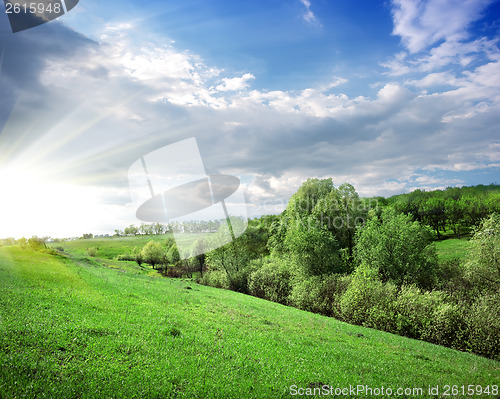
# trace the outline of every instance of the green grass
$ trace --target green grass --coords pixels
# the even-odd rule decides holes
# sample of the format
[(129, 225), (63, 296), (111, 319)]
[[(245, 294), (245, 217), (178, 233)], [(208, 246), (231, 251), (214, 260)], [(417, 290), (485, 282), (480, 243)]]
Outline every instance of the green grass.
[(122, 254), (132, 254), (135, 248), (138, 249), (142, 249), (146, 243), (152, 240), (165, 244), (167, 238), (171, 238), (173, 235), (137, 235), (139, 236), (114, 237), (87, 239), (80, 239), (72, 241), (66, 241), (49, 245), (53, 248), (60, 247), (71, 253), (76, 255), (85, 256), (87, 248), (97, 248), (97, 256), (102, 258), (113, 259)]
[(470, 245), (469, 241), (469, 237), (464, 237), (459, 239), (455, 238), (449, 238), (441, 240), (435, 242), (439, 260), (443, 262), (446, 261), (450, 261), (454, 259), (463, 259), (465, 258)]
[(335, 387), (364, 384), (370, 387), (410, 388), (439, 386), (442, 394), (445, 384), (489, 386), (500, 383), (500, 362), (419, 341), (360, 327), (241, 294), (197, 285), (187, 280), (159, 278), (131, 262), (108, 263), (99, 259), (69, 258), (4, 246), (0, 252), (0, 397), (11, 398), (23, 397), (74, 398), (106, 397), (143, 398), (290, 398), (290, 385), (306, 388), (326, 384)]

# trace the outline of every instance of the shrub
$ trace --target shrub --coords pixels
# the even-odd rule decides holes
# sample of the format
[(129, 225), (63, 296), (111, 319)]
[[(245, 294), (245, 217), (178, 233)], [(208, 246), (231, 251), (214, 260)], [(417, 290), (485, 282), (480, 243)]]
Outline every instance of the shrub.
[(89, 247), (91, 248), (87, 248), (86, 252), (88, 256), (92, 257), (96, 257), (98, 252), (98, 248), (94, 247)]
[(500, 360), (500, 294), (498, 291), (493, 293), (487, 294), (481, 297), (471, 306), (470, 311), (466, 316), (466, 322), (468, 330), (468, 349), (477, 354), (498, 360)]
[(413, 285), (402, 287), (397, 299), (395, 306), (396, 320), (396, 332), (401, 335), (418, 339), (426, 335), (431, 326), (434, 322), (434, 316), (440, 305), (446, 301), (446, 295), (440, 291), (426, 292)]
[(126, 254), (117, 255), (116, 260), (121, 261), (135, 261), (137, 256), (126, 253)]
[(342, 315), (340, 307), (340, 299), (347, 289), (351, 280), (351, 276), (344, 276), (337, 274), (333, 274), (325, 277), (319, 276), (315, 276), (298, 281), (294, 284), (291, 296), (291, 301), (294, 306), (301, 309), (341, 319)]
[(217, 288), (229, 289), (230, 284), (229, 279), (226, 272), (221, 270), (212, 270), (204, 274), (202, 278), (198, 280), (198, 283), (205, 285), (210, 286)]
[(475, 230), (474, 235), (471, 240), (471, 249), (467, 257), (467, 261), (465, 266), (467, 279), (471, 282), (473, 290), (477, 296), (489, 292), (497, 292), (500, 288), (500, 214), (493, 213), (489, 218), (483, 220), (480, 226)]
[(437, 303), (426, 329), (422, 332), (421, 339), (437, 344), (458, 349), (465, 349), (466, 346), (464, 342), (466, 338), (467, 330), (464, 317), (464, 308), (457, 304), (447, 302)]
[(181, 278), (185, 273), (186, 272), (185, 267), (181, 266), (164, 266), (166, 267), (162, 269), (162, 274), (165, 276), (173, 278)]
[(356, 270), (353, 275), (352, 280), (340, 301), (340, 309), (344, 320), (356, 324), (388, 331), (392, 331), (394, 328), (393, 302), (395, 301), (397, 288), (393, 283), (383, 284), (379, 279), (377, 270), (373, 269), (363, 263)]
[(262, 267), (250, 274), (248, 286), (250, 294), (260, 298), (262, 298), (286, 305), (289, 304), (292, 287), (293, 272), (289, 264), (285, 260), (273, 258), (267, 261)]
[(472, 289), (471, 282), (466, 278), (464, 264), (458, 259), (454, 259), (440, 263), (437, 272), (437, 282), (434, 288), (446, 292), (456, 303), (463, 301), (469, 302), (473, 300)]

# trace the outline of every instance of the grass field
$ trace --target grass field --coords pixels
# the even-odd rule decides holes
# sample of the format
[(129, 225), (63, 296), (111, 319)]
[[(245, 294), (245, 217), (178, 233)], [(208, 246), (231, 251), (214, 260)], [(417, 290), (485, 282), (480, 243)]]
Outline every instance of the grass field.
[(439, 261), (449, 261), (455, 259), (463, 259), (466, 255), (469, 248), (469, 237), (464, 237), (459, 239), (455, 238), (449, 238), (437, 241), (435, 242), (438, 254)]
[[(429, 386), (438, 387), (442, 398), (446, 385), (491, 387), (500, 383), (500, 363), (480, 357), (419, 341), (356, 326), (241, 294), (197, 285), (187, 280), (161, 278), (156, 274), (133, 263), (78, 257), (55, 256), (14, 247), (2, 247), (0, 254), (0, 398), (67, 398), (114, 397), (133, 398), (285, 398), (302, 388), (315, 389), (324, 384), (337, 388), (361, 385), (373, 388), (391, 388), (395, 397), (397, 388), (422, 388), (424, 395), (415, 395), (409, 391), (401, 397), (434, 397), (427, 392)], [(67, 251), (82, 251), (86, 244), (80, 241)], [(338, 397), (371, 397), (361, 392)]]
[(87, 239), (82, 239), (71, 241), (67, 241), (56, 244), (51, 244), (52, 247), (62, 247), (66, 250), (67, 249), (72, 254), (78, 256), (86, 256), (86, 250), (89, 248), (97, 248), (97, 256), (101, 258), (112, 259), (119, 255), (127, 254), (132, 254), (135, 249), (141, 249), (148, 242), (152, 240), (164, 243), (167, 239), (172, 237), (172, 235), (140, 235), (136, 236), (114, 237)]

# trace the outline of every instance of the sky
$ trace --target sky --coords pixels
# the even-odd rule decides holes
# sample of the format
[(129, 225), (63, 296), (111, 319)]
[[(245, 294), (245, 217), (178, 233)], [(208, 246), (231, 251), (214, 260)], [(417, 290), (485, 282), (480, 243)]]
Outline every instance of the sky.
[(182, 2), (170, 0), (81, 0), (75, 8), (56, 20), (13, 34), (2, 5), (0, 10), (0, 237), (42, 236), (65, 237), (109, 233), (140, 222), (129, 184), (129, 168), (149, 152), (195, 137), (206, 173), (237, 176), (246, 197), (248, 217), (279, 212), (306, 178), (332, 178), (334, 185), (350, 182), (361, 196), (389, 196), (418, 189), (432, 190), (455, 186), (500, 183), (500, 0), (284, 0), (186, 0)]

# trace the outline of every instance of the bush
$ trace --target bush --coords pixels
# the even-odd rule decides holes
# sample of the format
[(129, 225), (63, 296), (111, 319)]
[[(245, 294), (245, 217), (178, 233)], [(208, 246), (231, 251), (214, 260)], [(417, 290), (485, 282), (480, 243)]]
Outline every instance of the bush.
[(412, 285), (402, 287), (397, 299), (395, 306), (396, 318), (396, 330), (398, 334), (417, 339), (424, 337), (431, 334), (427, 332), (432, 329), (432, 325), (435, 324), (435, 315), (441, 305), (446, 302), (447, 297), (444, 292), (438, 291), (428, 292), (422, 291), (416, 286)]
[(213, 270), (204, 274), (202, 278), (198, 280), (198, 283), (205, 285), (210, 286), (217, 288), (229, 289), (230, 285), (229, 279), (226, 272), (221, 270)]
[(379, 280), (378, 271), (363, 264), (356, 269), (353, 275), (352, 280), (345, 293), (340, 300), (340, 309), (344, 320), (348, 322), (386, 331), (392, 331), (394, 328), (394, 321), (393, 304), (395, 300), (397, 289), (395, 285), (391, 283), (384, 284)]
[(292, 269), (288, 263), (281, 259), (272, 258), (268, 260), (257, 270), (250, 274), (248, 288), (251, 295), (287, 305), (290, 301), (289, 297), (291, 293), (292, 287), (293, 274)]
[(500, 360), (500, 294), (497, 290), (497, 292), (485, 295), (478, 299), (471, 307), (469, 312), (466, 317), (466, 322), (468, 330), (468, 349), (477, 354), (491, 358), (496, 360)]
[(475, 230), (474, 235), (470, 241), (471, 247), (465, 266), (466, 272), (466, 276), (472, 285), (473, 291), (477, 296), (490, 292), (498, 292), (500, 289), (500, 214), (493, 213), (489, 218), (483, 220), (480, 226)]
[(185, 274), (186, 270), (186, 268), (182, 266), (164, 266), (166, 267), (162, 269), (162, 274), (167, 277), (176, 278), (180, 278)]
[(94, 247), (89, 247), (91, 248), (87, 248), (86, 252), (88, 256), (92, 257), (96, 257), (98, 252), (98, 248)]
[(137, 256), (126, 253), (126, 254), (117, 255), (116, 260), (121, 261), (136, 261), (136, 257)]
[(337, 274), (333, 274), (325, 277), (317, 276), (303, 279), (294, 284), (291, 296), (291, 301), (294, 306), (300, 309), (313, 312), (340, 319), (342, 319), (342, 315), (340, 307), (340, 300), (342, 296), (346, 291), (351, 281), (351, 276), (344, 276)]
[(426, 341), (460, 350), (464, 350), (466, 347), (465, 343), (467, 332), (464, 316), (465, 312), (463, 307), (457, 304), (446, 302), (437, 304), (427, 328), (422, 334), (421, 339)]
[(471, 282), (466, 278), (464, 264), (458, 259), (454, 259), (441, 263), (440, 264), (437, 270), (437, 282), (434, 288), (445, 292), (457, 303), (463, 301), (469, 302), (473, 300), (473, 295)]

